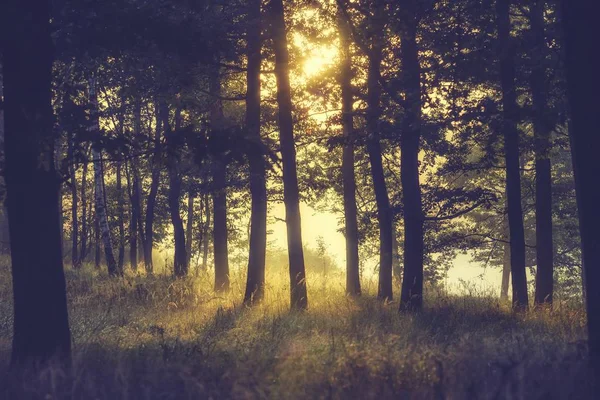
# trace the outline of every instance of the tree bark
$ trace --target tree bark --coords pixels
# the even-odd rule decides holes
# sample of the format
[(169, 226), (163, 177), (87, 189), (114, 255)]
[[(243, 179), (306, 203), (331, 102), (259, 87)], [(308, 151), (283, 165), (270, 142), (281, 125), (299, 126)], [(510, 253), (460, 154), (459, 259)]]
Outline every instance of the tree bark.
[(125, 251), (125, 240), (124, 217), (124, 205), (123, 201), (124, 195), (122, 185), (122, 165), (121, 161), (117, 161), (116, 166), (116, 180), (117, 202), (117, 212), (118, 224), (119, 240), (117, 266), (119, 275), (123, 275), (123, 270)]
[(178, 159), (177, 152), (180, 148), (180, 141), (177, 132), (173, 132), (169, 120), (169, 108), (167, 104), (163, 102), (161, 106), (161, 111), (167, 147), (167, 167), (169, 179), (168, 202), (170, 214), (174, 232), (174, 247), (175, 245), (173, 270), (176, 277), (183, 277), (187, 275), (188, 271), (188, 259), (186, 250), (185, 233), (180, 212), (180, 204), (182, 180), (178, 167)]
[(506, 186), (511, 254), (511, 266), (513, 298), (513, 307), (517, 310), (524, 310), (528, 308), (528, 298), (525, 261), (526, 257), (522, 206), (521, 201), (521, 186), (519, 152), (519, 133), (517, 125), (519, 117), (519, 112), (516, 99), (514, 51), (514, 47), (510, 34), (511, 27), (510, 18), (510, 0), (496, 0), (498, 40), (500, 55), (500, 77), (502, 93), (503, 119), (503, 125), (502, 129), (504, 137), (506, 172)]
[(600, 9), (597, 2), (577, 0), (562, 0), (562, 5), (565, 36), (567, 83), (571, 117), (571, 126), (570, 133), (573, 158), (582, 245), (583, 263), (585, 279), (589, 350), (591, 362), (596, 371), (596, 377), (600, 376), (600, 292), (596, 286), (600, 285), (600, 214), (598, 207), (600, 196), (597, 186), (600, 169), (597, 152), (600, 147), (600, 136), (597, 123), (597, 113), (600, 108), (600, 79), (597, 74), (600, 69), (600, 62), (597, 56), (597, 39), (600, 35), (600, 25), (596, 22)]
[(417, 311), (423, 307), (423, 266), (424, 244), (424, 221), (419, 174), (419, 155), (421, 132), (421, 82), (417, 40), (418, 21), (415, 1), (411, 0), (406, 2), (403, 12), (403, 25), (401, 29), (401, 42), (403, 77), (403, 87), (405, 94), (405, 107), (401, 138), (401, 176), (404, 212), (404, 272), (400, 306), (400, 310)]
[(342, 57), (342, 62), (340, 76), (340, 82), (342, 98), (342, 126), (344, 138), (344, 143), (342, 159), (342, 170), (346, 253), (346, 293), (352, 296), (359, 296), (361, 292), (359, 264), (359, 249), (356, 194), (356, 188), (354, 158), (354, 145), (355, 137), (353, 119), (353, 106), (354, 100), (352, 92), (352, 62), (350, 50), (351, 34), (348, 22), (342, 17), (338, 18), (340, 41), (340, 49)]
[(6, 200), (9, 222), (14, 308), (13, 338), (11, 362), (12, 367), (37, 366), (56, 357), (66, 367), (70, 362), (71, 344), (61, 243), (60, 219), (58, 197), (60, 182), (54, 163), (54, 140), (51, 85), (53, 53), (50, 25), (50, 2), (39, 0), (20, 1), (8, 0), (0, 9), (4, 27), (11, 35), (11, 39), (4, 41), (3, 56), (5, 131), (4, 135)]
[(261, 301), (264, 296), (267, 224), (267, 201), (266, 178), (264, 154), (264, 145), (262, 141), (260, 129), (261, 97), (260, 92), (261, 88), (260, 77), (262, 40), (261, 5), (261, 0), (249, 0), (248, 6), (247, 57), (248, 61), (247, 72), (246, 119), (246, 128), (252, 144), (247, 154), (249, 161), (250, 175), (249, 180), (251, 196), (248, 273), (244, 301), (247, 305)]
[(277, 87), (278, 120), (280, 135), (280, 142), (283, 171), (284, 201), (286, 212), (287, 238), (290, 274), (291, 309), (308, 309), (308, 303), (301, 226), (298, 182), (296, 160), (296, 154), (293, 127), (291, 92), (289, 77), (289, 56), (283, 4), (282, 0), (271, 0), (270, 4), (272, 20), (273, 43), (275, 58), (275, 71)]
[(210, 202), (208, 193), (206, 193), (203, 200), (204, 206), (205, 221), (204, 222), (202, 234), (203, 253), (202, 266), (202, 271), (207, 271), (208, 265), (209, 240), (209, 231), (211, 223), (211, 217)]
[(70, 134), (67, 141), (68, 143), (68, 150), (69, 173), (71, 182), (70, 186), (72, 202), (71, 213), (72, 224), (71, 235), (72, 248), (71, 253), (71, 260), (73, 268), (76, 269), (80, 268), (81, 264), (81, 260), (78, 252), (79, 248), (78, 200), (78, 193), (76, 171), (74, 144), (75, 136)]
[(79, 259), (84, 263), (88, 254), (88, 224), (87, 209), (88, 211), (87, 202), (87, 186), (88, 164), (88, 156), (87, 153), (83, 163), (82, 170), (81, 197), (82, 220), (81, 221), (81, 249)]
[[(229, 278), (228, 241), (227, 214), (227, 166), (222, 154), (217, 154), (213, 157), (212, 174), (213, 226), (213, 247), (215, 278), (215, 291), (220, 292), (228, 291), (230, 283)], [(225, 128), (225, 119), (223, 111), (223, 106), (219, 96), (221, 96), (221, 76), (218, 66), (212, 72), (212, 76), (210, 82), (210, 90), (211, 94), (214, 98), (210, 113), (210, 123), (213, 137), (217, 140), (221, 130)]]
[(530, 8), (532, 34), (534, 38), (533, 59), (534, 64), (531, 75), (531, 87), (534, 112), (534, 132), (536, 161), (535, 165), (536, 175), (535, 187), (536, 193), (535, 201), (536, 213), (536, 246), (537, 266), (534, 301), (536, 305), (547, 304), (552, 304), (553, 296), (553, 245), (552, 222), (552, 185), (550, 151), (551, 147), (550, 138), (552, 127), (547, 114), (548, 105), (545, 62), (546, 54), (546, 46), (544, 22), (544, 16), (545, 0), (532, 0)]
[(153, 228), (155, 205), (160, 183), (160, 165), (161, 143), (161, 121), (158, 103), (155, 110), (156, 118), (156, 127), (154, 141), (154, 148), (151, 165), (151, 185), (147, 200), (145, 220), (145, 226), (144, 259), (146, 271), (149, 275), (153, 273)]
[[(92, 149), (94, 172), (94, 180), (95, 208), (97, 224), (104, 247), (105, 257), (109, 276), (115, 276), (122, 275), (117, 265), (114, 255), (109, 224), (108, 219), (106, 201), (104, 189), (104, 171), (101, 150), (97, 143), (93, 143)], [(89, 80), (90, 123), (90, 132), (93, 137), (98, 137), (100, 134), (100, 129), (98, 111), (98, 102), (96, 88), (96, 79), (93, 75)]]
[(186, 226), (186, 240), (185, 238), (186, 246), (186, 250), (188, 269), (190, 268), (191, 264), (193, 236), (194, 207), (194, 202), (195, 198), (194, 194), (191, 189), (188, 193), (187, 213)]
[(378, 298), (385, 301), (393, 300), (392, 278), (393, 227), (391, 211), (383, 166), (380, 138), (381, 98), (381, 89), (380, 85), (382, 53), (384, 6), (382, 2), (378, 0), (373, 23), (375, 31), (371, 50), (368, 56), (367, 97), (367, 113), (366, 117), (367, 139), (367, 147), (371, 168), (371, 172), (376, 200), (379, 231), (379, 267)]

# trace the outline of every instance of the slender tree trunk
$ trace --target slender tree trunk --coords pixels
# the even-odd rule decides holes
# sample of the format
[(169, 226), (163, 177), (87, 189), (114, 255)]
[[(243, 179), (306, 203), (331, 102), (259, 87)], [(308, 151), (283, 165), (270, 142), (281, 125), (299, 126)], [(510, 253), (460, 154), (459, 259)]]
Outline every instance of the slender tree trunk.
[(501, 299), (506, 300), (508, 299), (509, 288), (510, 284), (510, 274), (511, 270), (510, 257), (510, 243), (503, 243), (503, 261), (502, 270), (501, 293)]
[(521, 186), (519, 154), (519, 133), (517, 125), (519, 117), (519, 112), (516, 97), (515, 79), (514, 48), (510, 34), (511, 27), (510, 18), (510, 0), (496, 0), (498, 35), (500, 54), (500, 76), (502, 91), (503, 119), (503, 127), (506, 169), (506, 186), (508, 209), (508, 216), (511, 252), (511, 266), (513, 297), (513, 305), (516, 310), (523, 310), (528, 308), (528, 298), (525, 261), (526, 257), (522, 206), (521, 201)]
[(186, 237), (185, 241), (186, 245), (186, 250), (188, 269), (191, 268), (190, 266), (192, 254), (193, 231), (194, 211), (194, 194), (192, 190), (189, 190), (188, 193), (187, 211), (186, 228)]
[[(92, 146), (93, 163), (94, 167), (95, 208), (97, 224), (104, 247), (105, 256), (109, 275), (114, 276), (121, 275), (116, 262), (114, 255), (107, 212), (106, 201), (104, 190), (104, 171), (101, 150), (95, 142)], [(97, 137), (100, 135), (100, 130), (98, 112), (98, 102), (96, 90), (96, 79), (94, 75), (89, 81), (90, 122), (90, 127), (91, 135)]]
[(116, 168), (116, 180), (117, 202), (117, 208), (119, 239), (118, 255), (118, 259), (117, 266), (119, 275), (123, 275), (123, 270), (125, 251), (125, 240), (124, 217), (124, 194), (122, 186), (122, 165), (121, 161), (117, 161)]
[(202, 270), (207, 272), (208, 264), (209, 240), (209, 230), (211, 222), (211, 217), (210, 219), (211, 214), (209, 196), (207, 192), (204, 196), (204, 201), (205, 212), (204, 210), (205, 218), (205, 222), (203, 227), (203, 231), (202, 235), (203, 239), (203, 251)]
[(131, 269), (134, 271), (137, 270), (137, 266), (138, 262), (137, 257), (138, 250), (137, 245), (137, 238), (138, 232), (137, 221), (139, 209), (136, 208), (134, 204), (134, 191), (132, 182), (132, 178), (131, 167), (125, 164), (128, 197), (130, 201), (129, 214), (129, 240), (130, 262)]
[(547, 93), (545, 60), (546, 56), (546, 45), (544, 24), (544, 16), (545, 0), (532, 0), (530, 9), (532, 33), (534, 37), (534, 64), (531, 76), (531, 85), (534, 114), (534, 128), (536, 163), (536, 245), (537, 265), (535, 295), (535, 304), (552, 304), (553, 296), (553, 246), (552, 223), (552, 185), (550, 151), (551, 147), (550, 138), (552, 127), (548, 119), (547, 110), (548, 106)]
[(359, 296), (361, 291), (359, 265), (357, 212), (355, 170), (354, 161), (354, 143), (355, 137), (353, 119), (353, 106), (354, 100), (352, 92), (352, 62), (350, 50), (350, 29), (346, 20), (342, 17), (338, 17), (342, 61), (340, 79), (342, 98), (342, 125), (344, 137), (344, 143), (342, 159), (342, 167), (344, 211), (346, 250), (346, 293), (353, 296)]
[(392, 270), (393, 276), (397, 282), (401, 282), (402, 278), (403, 270), (401, 262), (400, 245), (398, 230), (396, 224), (393, 224), (393, 233), (392, 264)]
[(249, 180), (251, 196), (251, 209), (249, 243), (249, 249), (248, 272), (244, 303), (249, 304), (260, 301), (264, 298), (267, 221), (267, 197), (264, 152), (264, 145), (262, 141), (260, 130), (261, 98), (260, 94), (261, 86), (260, 82), (261, 52), (262, 45), (261, 0), (249, 0), (248, 5), (248, 11), (249, 21), (247, 35), (247, 56), (248, 60), (247, 73), (246, 120), (246, 128), (253, 145), (248, 152), (250, 175)]
[(160, 183), (160, 165), (161, 143), (161, 121), (158, 103), (156, 106), (156, 126), (154, 142), (154, 149), (151, 166), (151, 184), (149, 194), (148, 194), (145, 219), (145, 226), (144, 259), (146, 271), (149, 275), (153, 273), (153, 261), (152, 257), (153, 251), (153, 228), (155, 205)]
[(71, 180), (70, 188), (72, 201), (71, 214), (72, 223), (71, 236), (72, 245), (71, 258), (73, 268), (76, 269), (80, 268), (81, 264), (81, 260), (78, 252), (79, 248), (78, 202), (78, 193), (76, 171), (74, 144), (74, 135), (70, 135), (68, 139), (68, 151), (69, 173)]
[(81, 262), (85, 262), (88, 252), (88, 225), (87, 208), (87, 184), (88, 166), (87, 153), (86, 157), (83, 162), (82, 171), (81, 198), (82, 217), (81, 226), (81, 248), (80, 257)]
[(578, 208), (582, 243), (583, 263), (585, 279), (589, 350), (592, 364), (596, 371), (596, 377), (600, 376), (600, 292), (596, 286), (600, 285), (600, 223), (600, 213), (598, 209), (600, 202), (600, 193), (597, 186), (600, 169), (597, 152), (600, 147), (600, 134), (598, 133), (597, 114), (600, 107), (600, 79), (598, 75), (600, 68), (600, 62), (597, 56), (597, 39), (600, 35), (600, 26), (597, 21), (600, 5), (594, 1), (563, 0), (562, 5), (565, 36), (567, 83), (571, 117), (571, 126), (570, 133), (573, 156)]
[(373, 23), (377, 27), (370, 54), (368, 55), (369, 61), (367, 81), (367, 114), (366, 118), (367, 132), (367, 150), (369, 157), (377, 208), (377, 216), (379, 228), (379, 266), (378, 299), (391, 301), (393, 297), (392, 282), (392, 266), (393, 228), (391, 211), (383, 166), (380, 139), (381, 97), (381, 88), (379, 82), (381, 75), (382, 45), (383, 25), (383, 4), (379, 1), (376, 6), (377, 8)]
[(50, 25), (50, 1), (26, 1), (8, 0), (0, 10), (6, 32), (11, 34), (11, 40), (4, 40), (3, 61), (5, 129), (4, 136), (5, 164), (4, 174), (7, 196), (6, 200), (9, 222), (14, 308), (13, 338), (11, 362), (12, 367), (37, 366), (55, 357), (66, 366), (70, 364), (71, 343), (63, 266), (58, 196), (60, 185), (60, 180), (54, 165), (54, 144), (53, 115), (51, 103), (51, 86), (53, 55)]
[(421, 310), (423, 303), (423, 266), (424, 244), (424, 221), (419, 174), (419, 153), (421, 133), (421, 83), (417, 41), (417, 6), (415, 0), (408, 0), (402, 12), (404, 16), (401, 31), (401, 42), (403, 77), (403, 84), (406, 103), (402, 127), (403, 131), (401, 135), (401, 173), (404, 213), (404, 272), (400, 306), (400, 310), (416, 311)]
[[(213, 203), (213, 245), (215, 277), (215, 291), (220, 292), (229, 290), (229, 271), (228, 248), (227, 213), (227, 194), (226, 181), (227, 165), (220, 154), (214, 157), (212, 168), (213, 189), (212, 193)], [(221, 80), (219, 68), (215, 68), (210, 84), (210, 89), (212, 94), (215, 98), (210, 113), (210, 123), (213, 130), (212, 135), (219, 135), (219, 130), (224, 128), (224, 118), (222, 102), (218, 98), (221, 94)]]
[(271, 0), (270, 4), (272, 19), (272, 28), (275, 59), (275, 71), (277, 86), (278, 121), (280, 134), (280, 142), (283, 170), (284, 201), (286, 212), (287, 238), (290, 274), (291, 309), (308, 309), (308, 303), (301, 226), (298, 182), (296, 162), (296, 154), (293, 127), (291, 91), (289, 79), (289, 56), (283, 4), (282, 0)]
[(187, 275), (188, 271), (188, 259), (186, 251), (185, 234), (183, 223), (180, 212), (180, 206), (181, 188), (182, 184), (181, 175), (178, 169), (178, 163), (177, 152), (180, 147), (179, 139), (177, 136), (177, 132), (173, 132), (169, 120), (169, 108), (166, 103), (162, 103), (161, 107), (161, 111), (167, 145), (167, 166), (169, 179), (168, 202), (170, 214), (174, 232), (174, 242), (175, 246), (173, 270), (176, 277), (183, 277)]

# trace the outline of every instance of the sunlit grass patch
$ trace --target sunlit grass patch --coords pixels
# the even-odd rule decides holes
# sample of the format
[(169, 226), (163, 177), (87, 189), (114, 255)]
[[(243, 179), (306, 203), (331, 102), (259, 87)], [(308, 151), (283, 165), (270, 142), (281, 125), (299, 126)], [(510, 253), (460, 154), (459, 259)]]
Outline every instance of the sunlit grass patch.
[[(214, 294), (210, 273), (178, 280), (162, 275), (149, 276), (128, 272), (123, 279), (111, 279), (87, 265), (83, 271), (67, 271), (70, 315), (74, 344), (74, 364), (71, 376), (56, 375), (54, 383), (45, 374), (28, 383), (26, 388), (10, 386), (5, 379), (1, 391), (8, 396), (25, 389), (34, 398), (156, 399), (175, 398), (551, 398), (586, 397), (589, 393), (586, 364), (585, 321), (583, 311), (575, 305), (558, 305), (555, 310), (513, 315), (508, 305), (488, 296), (449, 295), (441, 288), (428, 288), (426, 308), (416, 315), (399, 314), (397, 302), (382, 304), (376, 298), (376, 285), (366, 281), (361, 299), (345, 296), (343, 272), (334, 271), (325, 275), (311, 274), (308, 281), (309, 311), (289, 312), (289, 277), (284, 273), (268, 272), (265, 300), (251, 309), (241, 304), (246, 280), (242, 273), (232, 274), (232, 290), (225, 294)], [(0, 355), (6, 366), (10, 344), (11, 307), (8, 300), (2, 304), (2, 346)], [(5, 268), (0, 278), (0, 292), (10, 295), (10, 281)]]

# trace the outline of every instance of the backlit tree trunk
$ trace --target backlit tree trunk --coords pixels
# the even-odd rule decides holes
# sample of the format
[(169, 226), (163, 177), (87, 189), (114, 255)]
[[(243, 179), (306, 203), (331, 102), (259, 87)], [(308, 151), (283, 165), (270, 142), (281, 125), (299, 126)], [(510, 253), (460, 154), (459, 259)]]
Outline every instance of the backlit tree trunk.
[(519, 131), (517, 125), (519, 117), (519, 112), (516, 97), (515, 79), (514, 48), (510, 34), (511, 27), (510, 16), (510, 0), (496, 0), (498, 38), (500, 55), (500, 80), (502, 92), (504, 146), (506, 169), (506, 186), (510, 243), (513, 302), (515, 309), (522, 310), (528, 308), (528, 297), (526, 276), (525, 251), (525, 242), (522, 207), (521, 202), (521, 185), (519, 151)]
[(275, 58), (275, 73), (277, 85), (278, 122), (279, 128), (281, 153), (283, 168), (284, 201), (286, 213), (287, 239), (290, 274), (291, 308), (296, 309), (306, 309), (308, 305), (301, 225), (295, 143), (293, 131), (292, 105), (289, 75), (289, 56), (283, 4), (282, 0), (271, 0), (270, 4), (272, 23), (273, 42)]
[(260, 122), (261, 102), (260, 91), (261, 87), (260, 80), (261, 54), (262, 43), (261, 4), (261, 0), (249, 0), (248, 5), (247, 58), (248, 58), (247, 75), (246, 120), (246, 128), (252, 144), (248, 152), (250, 175), (249, 180), (251, 196), (251, 209), (249, 243), (248, 275), (244, 300), (245, 304), (261, 301), (264, 295), (267, 223), (267, 199), (264, 151), (260, 130)]
[(88, 220), (89, 222), (87, 211), (88, 213), (87, 200), (87, 186), (88, 164), (88, 158), (86, 153), (86, 157), (83, 162), (82, 170), (81, 197), (82, 220), (81, 221), (81, 245), (80, 258), (81, 262), (85, 261), (88, 254), (88, 238), (89, 234), (88, 229)]
[[(107, 266), (109, 276), (116, 276), (120, 274), (114, 255), (107, 213), (106, 202), (104, 191), (104, 171), (101, 150), (96, 142), (92, 146), (92, 152), (94, 171), (94, 185), (95, 207), (97, 225), (104, 248), (105, 257)], [(92, 136), (98, 137), (100, 133), (98, 110), (98, 102), (96, 88), (96, 79), (93, 75), (89, 80), (90, 125), (89, 129)]]
[(342, 159), (342, 168), (344, 211), (346, 250), (346, 292), (351, 295), (357, 296), (361, 294), (359, 266), (357, 209), (356, 196), (356, 188), (354, 158), (354, 143), (355, 137), (353, 119), (353, 106), (354, 100), (352, 92), (352, 61), (350, 51), (350, 30), (347, 21), (340, 17), (338, 21), (340, 38), (342, 61), (340, 77), (340, 81), (342, 96), (342, 125), (344, 137), (344, 143)]
[(534, 38), (533, 61), (533, 69), (531, 75), (531, 85), (534, 114), (534, 128), (535, 146), (536, 194), (535, 198), (536, 210), (536, 245), (537, 265), (535, 293), (535, 304), (551, 304), (553, 299), (553, 246), (552, 223), (552, 185), (550, 151), (551, 147), (550, 138), (552, 127), (548, 117), (548, 105), (545, 62), (546, 54), (546, 47), (544, 14), (545, 0), (532, 0), (530, 8), (532, 34)]
[[(215, 278), (215, 291), (229, 291), (229, 275), (228, 240), (227, 215), (227, 166), (222, 154), (218, 154), (213, 158), (212, 173), (212, 180), (213, 188), (212, 192), (213, 206), (213, 247)], [(219, 135), (219, 131), (225, 127), (223, 108), (222, 102), (219, 98), (221, 95), (221, 78), (219, 68), (214, 69), (210, 82), (210, 89), (211, 93), (214, 98), (210, 114), (210, 122), (213, 136)], [(214, 139), (219, 140), (218, 136)]]
[(174, 232), (174, 243), (175, 247), (174, 254), (173, 269), (175, 277), (183, 277), (187, 275), (188, 269), (188, 260), (186, 251), (185, 234), (183, 223), (180, 212), (180, 202), (182, 181), (178, 166), (179, 161), (177, 155), (177, 151), (180, 147), (177, 132), (173, 132), (169, 120), (169, 106), (164, 102), (161, 107), (161, 111), (167, 147), (167, 167), (169, 179), (168, 200), (169, 210)]
[(72, 246), (71, 255), (71, 260), (73, 268), (78, 269), (81, 265), (81, 261), (78, 250), (79, 250), (79, 241), (78, 206), (78, 190), (77, 185), (74, 143), (74, 135), (70, 135), (67, 140), (68, 144), (68, 157), (71, 195), (72, 204), (71, 209), (71, 218), (72, 222), (71, 237)]
[(16, 367), (42, 363), (56, 356), (65, 366), (70, 363), (71, 342), (68, 318), (61, 240), (59, 201), (60, 180), (54, 165), (54, 144), (53, 115), (51, 103), (51, 88), (53, 53), (50, 26), (50, 2), (41, 0), (7, 0), (0, 8), (6, 32), (11, 34), (11, 39), (3, 42), (4, 113), (5, 129), (4, 135), (6, 200), (9, 222), (14, 308), (13, 336), (11, 366)]
[(421, 81), (417, 42), (417, 2), (413, 0), (407, 0), (401, 12), (402, 17), (401, 38), (403, 88), (405, 95), (405, 103), (401, 137), (401, 176), (404, 212), (404, 271), (400, 306), (400, 310), (421, 310), (423, 302), (423, 264), (424, 242), (424, 221), (419, 174), (419, 154), (421, 134)]
[(153, 226), (156, 201), (160, 183), (160, 165), (161, 143), (161, 121), (158, 103), (155, 108), (156, 120), (156, 125), (154, 141), (154, 147), (151, 165), (151, 185), (147, 200), (145, 220), (145, 227), (144, 258), (146, 273), (153, 274), (153, 261), (152, 257), (153, 253)]
[(194, 199), (195, 201), (194, 193), (190, 190), (188, 193), (187, 211), (186, 228), (186, 237), (185, 241), (186, 245), (186, 250), (188, 269), (191, 268), (190, 266), (192, 254), (193, 232), (194, 210)]
[(202, 236), (202, 245), (203, 249), (202, 262), (202, 270), (207, 272), (208, 264), (209, 242), (209, 231), (211, 223), (211, 215), (210, 202), (208, 193), (204, 195), (203, 203), (204, 205), (204, 210), (205, 220), (203, 225)]
[(393, 223), (383, 165), (380, 138), (381, 96), (381, 87), (379, 82), (381, 77), (381, 71), (384, 13), (382, 1), (378, 1), (373, 23), (375, 33), (368, 58), (369, 60), (367, 82), (367, 113), (366, 117), (367, 131), (367, 150), (369, 157), (377, 208), (377, 216), (379, 228), (379, 267), (378, 298), (382, 300), (392, 300), (393, 296), (392, 283)]

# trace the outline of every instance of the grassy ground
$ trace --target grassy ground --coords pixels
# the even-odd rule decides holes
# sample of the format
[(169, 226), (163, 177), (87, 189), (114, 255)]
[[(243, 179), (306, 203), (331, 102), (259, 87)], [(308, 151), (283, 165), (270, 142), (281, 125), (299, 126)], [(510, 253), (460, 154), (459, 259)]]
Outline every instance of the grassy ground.
[(488, 297), (451, 296), (430, 289), (426, 310), (417, 315), (398, 315), (396, 303), (382, 305), (374, 298), (375, 284), (367, 281), (363, 298), (354, 300), (344, 296), (342, 274), (309, 277), (309, 312), (290, 314), (286, 276), (269, 276), (266, 302), (250, 310), (241, 306), (244, 278), (234, 275), (231, 294), (221, 297), (212, 293), (209, 275), (178, 282), (165, 277), (130, 276), (114, 282), (88, 268), (80, 272), (67, 271), (70, 316), (74, 345), (74, 367), (69, 377), (54, 369), (47, 369), (22, 386), (7, 379), (5, 371), (10, 352), (12, 310), (9, 267), (3, 265), (0, 272), (0, 398), (85, 399), (353, 398), (478, 399), (563, 399), (590, 398), (589, 372), (586, 367), (585, 318), (580, 308), (562, 304), (554, 310), (513, 316), (505, 306)]

